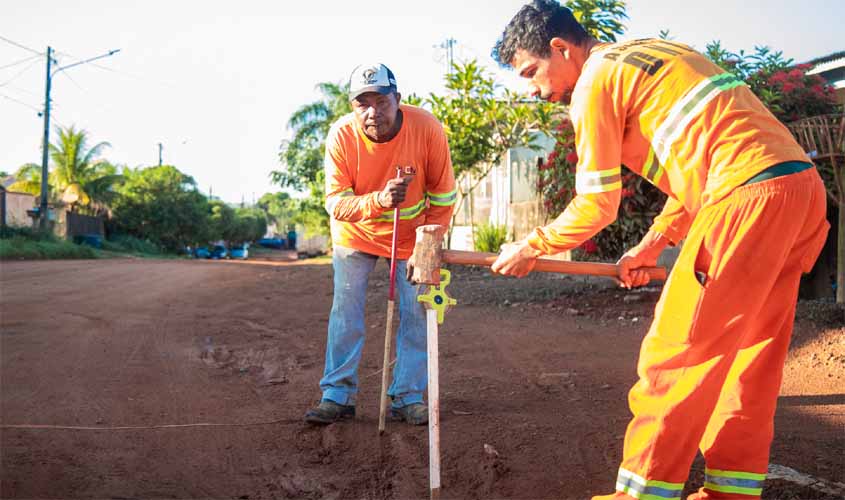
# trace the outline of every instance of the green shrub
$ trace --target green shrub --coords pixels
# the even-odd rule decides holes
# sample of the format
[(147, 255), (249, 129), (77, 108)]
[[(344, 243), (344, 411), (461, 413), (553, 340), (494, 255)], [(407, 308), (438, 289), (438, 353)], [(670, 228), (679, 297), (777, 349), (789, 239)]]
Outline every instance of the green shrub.
[(475, 225), (474, 230), (474, 245), (476, 251), (498, 253), (502, 245), (509, 241), (507, 227), (503, 225), (498, 225), (485, 223)]
[(28, 227), (0, 226), (0, 239), (19, 238), (32, 241), (59, 241), (54, 234), (50, 232), (43, 232), (39, 230)]
[(53, 238), (47, 237), (40, 241), (21, 236), (0, 239), (0, 260), (31, 260), (54, 259), (92, 259), (98, 256), (92, 248)]
[(140, 239), (132, 236), (122, 235), (116, 235), (102, 242), (102, 249), (108, 251), (126, 253), (136, 253), (154, 255), (159, 255), (164, 253), (163, 249), (154, 243), (147, 240)]

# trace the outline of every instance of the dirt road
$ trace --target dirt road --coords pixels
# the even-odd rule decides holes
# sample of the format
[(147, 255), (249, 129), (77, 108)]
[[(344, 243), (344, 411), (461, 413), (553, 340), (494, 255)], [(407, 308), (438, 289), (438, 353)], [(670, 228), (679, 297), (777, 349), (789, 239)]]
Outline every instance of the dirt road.
[[(387, 267), (381, 264), (373, 278), (367, 320), (370, 332), (361, 367), (362, 385), (356, 421), (318, 429), (300, 421), (304, 411), (318, 400), (331, 291), (331, 266), (310, 261), (253, 263), (129, 260), (0, 263), (0, 417), (2, 424), (92, 427), (96, 430), (4, 427), (0, 431), (1, 498), (425, 498), (428, 493), (427, 430), (393, 423), (381, 439), (376, 432)], [(455, 272), (451, 293), (460, 301), (441, 328), (442, 481), (445, 498), (583, 498), (612, 491), (627, 419), (626, 393), (635, 380), (635, 361), (658, 291), (631, 294), (574, 280), (543, 276), (517, 281), (464, 270)], [(763, 498), (842, 498), (835, 483), (845, 483), (845, 329), (801, 319), (797, 327), (778, 410), (772, 462), (825, 481), (812, 487), (781, 479), (769, 480)], [(695, 462), (689, 485), (700, 485), (704, 463)]]

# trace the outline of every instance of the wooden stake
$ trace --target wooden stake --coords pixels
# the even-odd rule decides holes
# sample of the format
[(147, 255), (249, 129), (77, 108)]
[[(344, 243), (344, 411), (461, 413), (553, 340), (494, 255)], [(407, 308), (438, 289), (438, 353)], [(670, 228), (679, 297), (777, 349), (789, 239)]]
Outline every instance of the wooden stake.
[(437, 311), (429, 307), (426, 312), (427, 326), (428, 387), (429, 419), (429, 463), (430, 485), (430, 500), (437, 500), (440, 496), (440, 431), (439, 410), (440, 406), (439, 395), (438, 334)]
[(388, 398), (386, 394), (389, 380), (392, 337), (393, 330), (394, 300), (390, 299), (387, 303), (387, 312), (384, 353), (382, 374), (381, 395), (380, 399), (379, 416), (378, 431), (380, 435), (385, 431), (385, 417)]
[[(393, 212), (393, 225), (390, 260), (389, 286), (384, 353), (382, 379), (380, 395), (380, 407), (378, 429), (379, 435), (382, 435), (385, 429), (385, 418), (387, 398), (388, 383), (390, 370), (389, 369), (393, 324), (393, 318), (395, 295), (395, 285), (397, 261), (397, 249), (398, 227), (400, 216), (400, 207), (396, 206)], [(398, 166), (396, 168), (396, 179), (402, 178), (403, 168)]]

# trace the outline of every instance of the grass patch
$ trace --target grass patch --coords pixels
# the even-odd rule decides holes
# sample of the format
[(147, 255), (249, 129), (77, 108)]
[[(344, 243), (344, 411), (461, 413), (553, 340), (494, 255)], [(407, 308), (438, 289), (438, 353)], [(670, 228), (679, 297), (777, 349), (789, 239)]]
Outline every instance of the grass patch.
[(504, 225), (498, 225), (485, 223), (481, 223), (474, 226), (475, 250), (481, 252), (485, 252), (498, 253), (502, 245), (509, 241), (507, 227)]
[(97, 249), (85, 244), (77, 244), (57, 237), (51, 233), (44, 233), (33, 228), (3, 227), (0, 231), (0, 260), (29, 260), (117, 258), (130, 256), (150, 258), (176, 258), (175, 254), (166, 253), (163, 249), (151, 242), (128, 236), (118, 236), (110, 240), (103, 240), (101, 249)]
[(100, 254), (105, 257), (119, 257), (129, 255), (150, 258), (174, 258), (178, 256), (168, 252), (155, 243), (130, 236), (118, 235), (104, 241), (103, 239)]
[(20, 236), (0, 239), (0, 260), (33, 260), (56, 259), (90, 259), (97, 258), (96, 252), (92, 248), (53, 238), (46, 238), (39, 241)]

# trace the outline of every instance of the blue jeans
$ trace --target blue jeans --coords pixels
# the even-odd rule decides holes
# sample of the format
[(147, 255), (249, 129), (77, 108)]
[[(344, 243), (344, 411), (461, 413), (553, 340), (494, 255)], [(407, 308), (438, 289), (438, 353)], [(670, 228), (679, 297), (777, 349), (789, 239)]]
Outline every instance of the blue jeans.
[[(364, 343), (365, 329), (365, 304), (369, 276), (378, 260), (377, 256), (348, 248), (335, 246), (333, 252), (334, 286), (333, 304), (329, 320), (324, 375), (320, 382), (323, 399), (346, 405), (354, 405), (358, 387), (358, 367)], [(405, 279), (406, 261), (397, 260), (396, 271), (396, 292), (399, 304), (399, 323), (396, 339), (396, 361), (393, 372), (393, 381), (387, 392), (393, 399), (392, 406), (396, 408), (422, 402), (427, 380), (426, 324), (424, 308), (417, 300), (418, 289)]]

